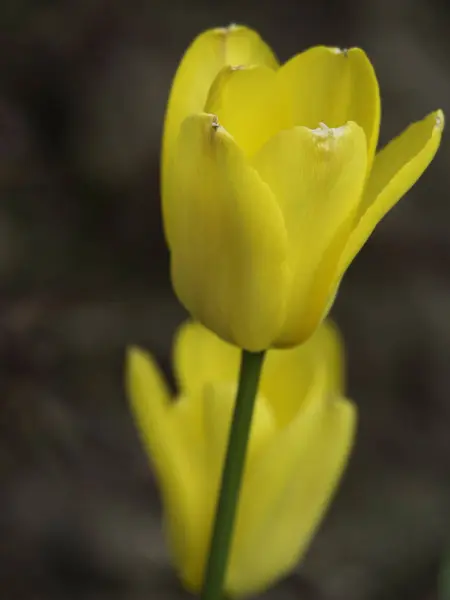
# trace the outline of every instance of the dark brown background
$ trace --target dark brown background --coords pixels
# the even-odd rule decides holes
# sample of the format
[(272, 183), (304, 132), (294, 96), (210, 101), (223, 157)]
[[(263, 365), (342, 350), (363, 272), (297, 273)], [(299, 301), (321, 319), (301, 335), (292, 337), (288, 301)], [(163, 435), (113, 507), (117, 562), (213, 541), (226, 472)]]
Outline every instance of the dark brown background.
[[(230, 1), (216, 4), (205, 1), (75, 0), (71, 1), (3, 0), (0, 7), (0, 593), (1, 599), (135, 600), (184, 597), (171, 573), (160, 532), (157, 494), (131, 422), (122, 388), (123, 348), (130, 342), (144, 344), (157, 353), (168, 370), (170, 338), (183, 313), (172, 296), (168, 275), (168, 259), (162, 235), (158, 191), (158, 158), (163, 111), (171, 79), (179, 57), (193, 37), (204, 28), (236, 22), (255, 26), (283, 59), (312, 44), (362, 45), (373, 60), (380, 80), (383, 102), (382, 143), (439, 105), (450, 113), (450, 7), (444, 0), (310, 1)], [(446, 135), (436, 160), (417, 186), (384, 221), (349, 271), (333, 312), (348, 341), (350, 394), (360, 406), (360, 426), (356, 449), (339, 495), (299, 571), (266, 594), (268, 599), (387, 600), (435, 598), (439, 559), (449, 537), (450, 465), (450, 255), (449, 146)]]

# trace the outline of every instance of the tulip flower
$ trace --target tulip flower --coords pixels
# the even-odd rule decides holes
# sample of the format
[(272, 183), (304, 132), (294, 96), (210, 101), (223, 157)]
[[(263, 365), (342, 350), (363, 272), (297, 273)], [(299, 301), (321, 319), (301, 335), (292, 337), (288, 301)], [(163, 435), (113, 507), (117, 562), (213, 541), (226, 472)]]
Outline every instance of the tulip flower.
[[(245, 595), (262, 590), (291, 570), (303, 555), (323, 516), (344, 469), (354, 436), (355, 408), (343, 395), (343, 351), (338, 333), (330, 323), (324, 322), (304, 345), (288, 350), (273, 350), (267, 355), (251, 428), (247, 457), (225, 582), (225, 592), (231, 596)], [(174, 400), (152, 356), (137, 348), (131, 349), (128, 356), (127, 377), (128, 393), (135, 421), (155, 472), (161, 491), (168, 537), (175, 564), (184, 585), (191, 591), (197, 592), (201, 588), (226, 445), (235, 398), (240, 353), (237, 348), (223, 341), (198, 323), (189, 322), (180, 328), (174, 346), (174, 366), (179, 392)]]
[(227, 341), (253, 353), (271, 347), (288, 347), (306, 341), (330, 310), (343, 275), (380, 220), (414, 184), (437, 153), (445, 120), (441, 111), (433, 112), (377, 151), (380, 120), (380, 95), (375, 71), (365, 53), (356, 47), (348, 50), (319, 46), (306, 50), (279, 66), (274, 54), (255, 32), (244, 27), (235, 26), (203, 32), (188, 49), (176, 73), (169, 99), (164, 130), (162, 161), (162, 195), (165, 230), (171, 258), (171, 277), (176, 294), (193, 317)]

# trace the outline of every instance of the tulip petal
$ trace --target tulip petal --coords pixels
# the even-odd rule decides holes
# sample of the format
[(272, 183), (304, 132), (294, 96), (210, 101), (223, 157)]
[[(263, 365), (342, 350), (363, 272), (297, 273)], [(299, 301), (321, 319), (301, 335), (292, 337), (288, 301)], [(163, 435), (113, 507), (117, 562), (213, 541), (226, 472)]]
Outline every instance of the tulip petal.
[[(203, 396), (204, 430), (203, 428), (205, 467), (204, 475), (205, 487), (202, 509), (196, 530), (199, 541), (198, 545), (191, 550), (190, 559), (187, 566), (183, 568), (182, 577), (187, 588), (193, 592), (198, 592), (201, 587), (207, 552), (209, 545), (219, 487), (228, 439), (229, 431), (236, 396), (237, 384), (220, 384), (212, 383), (205, 386)], [(250, 435), (246, 465), (246, 471), (251, 470), (253, 461), (257, 460), (261, 452), (274, 434), (275, 426), (270, 407), (264, 398), (259, 396), (256, 401)], [(244, 473), (244, 487), (246, 478)]]
[(359, 212), (360, 216), (342, 255), (339, 267), (339, 277), (344, 272), (371, 234), (378, 223), (384, 216), (415, 183), (419, 179), (434, 157), (439, 147), (444, 123), (444, 114), (439, 110), (429, 115), (424, 119), (411, 125), (398, 137), (393, 140), (377, 154), (371, 174), (366, 187)]
[(172, 225), (171, 264), (172, 281), (178, 297), (193, 317), (225, 340), (251, 351), (259, 351), (270, 346), (283, 321), (290, 275), (287, 260), (287, 236), (282, 213), (270, 189), (263, 183), (254, 169), (247, 165), (241, 152), (230, 135), (218, 125), (213, 115), (201, 114), (189, 117), (182, 126), (170, 172), (170, 184), (167, 195)]
[(350, 233), (353, 218), (359, 204), (366, 174), (366, 144), (364, 132), (357, 124), (351, 122), (336, 129), (321, 127), (315, 130), (299, 127), (279, 132), (257, 153), (252, 162), (277, 199), (287, 227), (289, 247), (289, 262), (294, 276), (287, 308), (287, 316), (275, 345), (295, 345), (305, 341), (312, 331), (309, 321), (310, 305), (312, 300), (311, 287), (317, 284), (316, 273), (325, 253), (336, 236), (336, 232), (343, 228)]
[[(257, 64), (266, 65), (271, 68), (277, 68), (278, 64), (274, 55), (270, 48), (255, 31), (243, 26), (233, 25), (229, 27), (212, 29), (204, 32), (194, 40), (184, 55), (174, 78), (168, 102), (165, 119), (162, 152), (162, 182), (163, 211), (165, 217), (165, 199), (168, 167), (171, 155), (181, 124), (188, 115), (203, 111), (210, 87), (216, 76), (225, 65), (236, 65)], [(170, 243), (170, 233), (165, 224), (169, 243)]]
[(184, 443), (186, 438), (182, 433), (189, 431), (189, 423), (171, 417), (175, 406), (170, 403), (167, 390), (158, 368), (151, 356), (137, 348), (133, 348), (128, 351), (127, 380), (128, 396), (136, 424), (145, 447), (154, 467), (161, 491), (165, 512), (165, 517), (169, 537), (176, 564), (190, 569), (191, 555), (202, 541), (198, 525), (203, 510), (205, 493), (202, 486), (203, 480), (199, 465), (194, 462), (195, 453), (190, 452), (190, 446)]
[[(205, 431), (206, 441), (206, 454), (209, 467), (206, 476), (210, 492), (213, 497), (217, 496), (228, 439), (231, 420), (237, 393), (237, 383), (219, 384), (214, 383), (206, 386), (204, 396)], [(250, 434), (246, 463), (246, 469), (251, 469), (253, 462), (275, 431), (275, 424), (271, 407), (263, 396), (258, 395), (255, 405)]]
[(342, 395), (344, 388), (344, 347), (340, 333), (332, 321), (324, 321), (305, 343), (288, 350), (272, 350), (267, 355), (263, 370), (260, 388), (260, 392), (269, 399), (278, 427), (285, 427), (299, 411), (299, 399), (306, 398), (308, 391), (311, 387), (318, 364), (322, 364), (328, 381), (327, 388), (330, 393)]
[(178, 329), (174, 347), (173, 363), (175, 367), (175, 373), (179, 388), (190, 397), (201, 395), (206, 383), (215, 382), (237, 382), (239, 371), (240, 352), (236, 347), (223, 341), (199, 323), (191, 321), (187, 321)]
[(280, 99), (275, 89), (276, 71), (265, 66), (252, 66), (250, 67), (225, 67), (219, 74), (211, 87), (208, 99), (205, 106), (205, 111), (217, 115), (221, 124), (233, 137), (237, 143), (247, 156), (251, 156), (283, 126), (283, 115), (280, 103)]
[(169, 456), (172, 431), (168, 416), (170, 404), (170, 398), (168, 390), (162, 375), (152, 356), (137, 348), (131, 348), (128, 353), (127, 376), (127, 385), (130, 404), (138, 427), (144, 443), (158, 470), (165, 471), (166, 463), (171, 460)]
[(364, 51), (358, 48), (352, 48), (348, 50), (318, 46), (310, 49), (292, 58), (280, 68), (277, 74), (277, 87), (285, 102), (285, 127), (289, 128), (295, 125), (303, 125), (310, 128), (316, 128), (322, 121), (329, 127), (338, 127), (349, 121), (354, 121), (365, 130), (367, 145), (368, 165), (369, 169), (375, 152), (378, 139), (380, 119), (380, 100), (378, 82), (373, 68)]
[(249, 474), (242, 495), (226, 588), (230, 596), (261, 591), (291, 570), (306, 550), (330, 502), (346, 464), (354, 436), (355, 424), (355, 408), (349, 401), (326, 394), (326, 376), (322, 374), (316, 378), (295, 419), (273, 439), (266, 452), (262, 453)]

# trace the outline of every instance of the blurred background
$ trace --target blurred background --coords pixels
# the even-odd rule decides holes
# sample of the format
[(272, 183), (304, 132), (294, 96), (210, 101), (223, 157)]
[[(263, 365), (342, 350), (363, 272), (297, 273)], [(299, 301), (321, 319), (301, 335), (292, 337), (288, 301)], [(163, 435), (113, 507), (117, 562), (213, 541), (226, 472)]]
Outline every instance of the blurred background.
[[(237, 22), (255, 27), (283, 60), (311, 45), (363, 46), (373, 61), (381, 84), (383, 107), (381, 143), (438, 106), (450, 114), (450, 5), (443, 0), (245, 1), (168, 0), (3, 0), (0, 5), (0, 597), (5, 600), (134, 600), (186, 597), (172, 574), (160, 529), (160, 509), (157, 492), (131, 421), (123, 389), (124, 346), (132, 342), (146, 346), (157, 355), (168, 372), (171, 336), (184, 314), (172, 295), (160, 218), (158, 179), (162, 119), (170, 83), (182, 52), (201, 29)], [(349, 391), (360, 407), (360, 425), (355, 452), (337, 498), (299, 570), (266, 594), (266, 599), (341, 600), (430, 600), (436, 597), (441, 555), (450, 542), (450, 148), (446, 134), (437, 158), (418, 184), (380, 226), (349, 271), (332, 312), (348, 341)]]

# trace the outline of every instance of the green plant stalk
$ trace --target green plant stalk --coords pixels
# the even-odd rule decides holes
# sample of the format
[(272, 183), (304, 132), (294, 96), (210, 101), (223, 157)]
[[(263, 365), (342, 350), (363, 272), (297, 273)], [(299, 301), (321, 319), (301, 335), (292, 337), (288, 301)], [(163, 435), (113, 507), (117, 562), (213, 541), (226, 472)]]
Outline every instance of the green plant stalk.
[(238, 503), (248, 444), (250, 430), (264, 358), (265, 352), (252, 353), (244, 350), (242, 354), (237, 395), (229, 436), (214, 524), (204, 578), (201, 600), (221, 600), (222, 596), (231, 544), (233, 529)]

